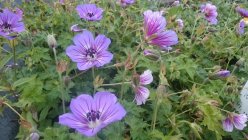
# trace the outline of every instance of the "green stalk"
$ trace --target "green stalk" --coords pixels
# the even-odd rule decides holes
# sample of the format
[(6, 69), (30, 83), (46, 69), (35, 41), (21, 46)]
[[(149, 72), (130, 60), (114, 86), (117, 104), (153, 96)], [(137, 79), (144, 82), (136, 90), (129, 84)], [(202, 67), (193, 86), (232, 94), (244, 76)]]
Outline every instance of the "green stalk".
[[(63, 82), (62, 78), (61, 73), (57, 72), (59, 76), (59, 80), (60, 86), (59, 84), (61, 94), (62, 104), (63, 109), (63, 113), (65, 113), (65, 105), (64, 92), (63, 94), (64, 91), (63, 86)], [(56, 63), (56, 68), (58, 64), (57, 54), (56, 53), (56, 49), (57, 48), (53, 47), (54, 58)]]
[(95, 94), (95, 90), (96, 91), (94, 82), (95, 78), (95, 74), (94, 67), (92, 67), (92, 72), (93, 84), (93, 94)]
[(152, 131), (154, 131), (156, 126), (157, 115), (159, 106), (158, 100), (156, 98), (156, 103), (153, 115), (152, 123), (151, 127), (152, 125)]
[(125, 69), (122, 75), (121, 89), (120, 94), (120, 99), (124, 98), (123, 97), (124, 91), (124, 86), (126, 73), (126, 69)]
[(119, 82), (121, 83), (117, 83), (107, 84), (103, 84), (100, 86), (113, 86), (126, 84), (130, 84), (132, 82)]
[(25, 120), (13, 107), (6, 102), (3, 102), (3, 104), (5, 104), (7, 106), (14, 112), (23, 120)]
[(16, 74), (17, 76), (16, 69), (16, 49), (14, 45), (14, 40), (10, 40), (12, 41), (9, 41), (9, 44), (12, 49), (13, 55), (14, 67), (13, 65), (14, 71), (14, 81), (16, 81)]

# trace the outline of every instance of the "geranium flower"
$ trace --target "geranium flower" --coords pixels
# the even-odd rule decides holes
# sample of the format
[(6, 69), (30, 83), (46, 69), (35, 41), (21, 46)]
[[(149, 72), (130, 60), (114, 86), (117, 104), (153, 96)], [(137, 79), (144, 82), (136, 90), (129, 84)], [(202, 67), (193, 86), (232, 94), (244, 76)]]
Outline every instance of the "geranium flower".
[(109, 38), (108, 38), (104, 35), (98, 35), (94, 40), (92, 33), (86, 30), (84, 30), (83, 33), (76, 35), (73, 39), (74, 45), (69, 46), (66, 50), (66, 54), (70, 57), (72, 61), (77, 63), (77, 66), (79, 70), (86, 70), (93, 67), (100, 67), (108, 63), (112, 60), (113, 56), (114, 55), (107, 50), (111, 42)]
[(136, 1), (134, 0), (117, 0), (118, 2), (118, 4), (119, 2), (121, 6), (124, 7), (125, 7), (134, 3)]
[(144, 12), (144, 23), (145, 39), (147, 42), (149, 44), (161, 47), (161, 48), (168, 47), (174, 45), (178, 43), (178, 38), (176, 32), (171, 30), (165, 31), (166, 21), (161, 12), (153, 12), (150, 10), (148, 10)]
[(59, 117), (59, 123), (68, 127), (73, 128), (80, 133), (86, 136), (90, 137), (96, 135), (101, 129), (114, 122), (119, 121), (126, 115), (126, 111), (120, 103), (119, 104), (115, 95), (109, 92), (97, 92), (93, 97), (87, 94), (83, 94), (79, 96), (71, 101), (70, 106), (71, 113), (67, 113), (60, 116)]
[(243, 8), (237, 7), (236, 10), (242, 17), (248, 17), (248, 10), (247, 10)]
[(217, 8), (216, 6), (209, 3), (208, 3), (204, 5), (201, 5), (200, 10), (201, 8), (201, 12), (205, 14), (205, 19), (211, 24), (217, 24), (218, 20), (217, 19), (218, 14), (217, 12)]
[(148, 98), (150, 93), (148, 89), (145, 87), (143, 86), (150, 84), (153, 80), (152, 72), (149, 70), (145, 70), (143, 74), (139, 75), (135, 75), (134, 77), (133, 84), (132, 83), (135, 92), (135, 96), (136, 104), (138, 105), (145, 104), (145, 103)]
[(102, 17), (103, 9), (98, 7), (94, 4), (81, 4), (83, 5), (78, 5), (76, 8), (77, 12), (80, 17), (80, 18), (90, 21), (98, 21), (102, 19)]
[(233, 125), (234, 125), (236, 129), (241, 130), (242, 130), (246, 127), (247, 117), (245, 114), (230, 114), (224, 121), (223, 119), (222, 126), (223, 124), (223, 129), (228, 132), (232, 132), (233, 130)]
[(241, 20), (236, 27), (236, 31), (238, 35), (243, 35), (245, 32), (245, 24), (244, 20)]
[(0, 36), (2, 36), (10, 40), (14, 39), (17, 35), (17, 34), (22, 32), (25, 31), (25, 27), (23, 22), (21, 21), (22, 19), (22, 11), (17, 9), (16, 13), (8, 9), (5, 9), (0, 12)]

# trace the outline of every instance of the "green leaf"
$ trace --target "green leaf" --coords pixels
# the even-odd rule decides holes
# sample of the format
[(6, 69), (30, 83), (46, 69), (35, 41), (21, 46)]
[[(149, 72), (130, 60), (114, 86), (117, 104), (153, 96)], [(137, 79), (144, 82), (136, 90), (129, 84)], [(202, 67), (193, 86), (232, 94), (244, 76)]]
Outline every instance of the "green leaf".
[(0, 86), (0, 91), (10, 91), (10, 89), (8, 87)]
[(0, 65), (0, 69), (1, 69), (9, 62), (12, 57), (12, 54), (9, 54), (7, 55), (2, 58), (1, 57)]
[(23, 78), (22, 78), (14, 82), (12, 86), (13, 88), (14, 89), (19, 86), (29, 82), (35, 79), (36, 76), (31, 76), (33, 77)]

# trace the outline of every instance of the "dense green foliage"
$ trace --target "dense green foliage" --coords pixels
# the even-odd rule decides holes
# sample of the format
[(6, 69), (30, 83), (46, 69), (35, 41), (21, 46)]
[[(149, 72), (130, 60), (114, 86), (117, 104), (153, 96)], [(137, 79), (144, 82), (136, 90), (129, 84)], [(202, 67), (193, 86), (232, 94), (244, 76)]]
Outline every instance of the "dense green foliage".
[[(125, 139), (142, 140), (178, 140), (183, 139), (187, 140), (200, 139), (210, 140), (231, 139), (238, 140), (245, 139), (245, 134), (248, 130), (228, 132), (223, 131), (221, 122), (227, 114), (224, 110), (235, 112), (235, 103), (239, 101), (240, 90), (248, 78), (248, 62), (238, 60), (248, 60), (248, 35), (240, 36), (236, 34), (235, 27), (241, 18), (234, 10), (238, 3), (244, 7), (248, 5), (239, 1), (217, 0), (212, 1), (218, 8), (218, 25), (209, 25), (199, 10), (200, 5), (205, 1), (183, 0), (177, 8), (165, 3), (153, 0), (137, 0), (135, 4), (125, 8), (120, 7), (114, 0), (91, 0), (90, 2), (95, 4), (104, 9), (104, 15), (102, 20), (98, 22), (87, 22), (80, 19), (75, 10), (76, 5), (81, 4), (83, 1), (68, 2), (64, 6), (55, 1), (47, 3), (40, 0), (35, 0), (28, 3), (24, 3), (18, 7), (24, 11), (24, 21), (27, 31), (21, 34), (15, 41), (19, 65), (16, 69), (16, 77), (14, 76), (15, 70), (5, 66), (13, 56), (10, 50), (5, 50), (3, 46), (9, 43), (6, 39), (0, 38), (1, 49), (0, 62), (0, 91), (6, 91), (14, 96), (19, 96), (18, 103), (8, 103), (19, 108), (25, 121), (21, 123), (18, 139), (25, 139), (33, 132), (38, 132), (41, 137), (46, 140), (66, 140), (91, 139), (76, 133), (68, 128), (58, 124), (58, 116), (63, 114), (61, 98), (61, 91), (64, 95), (66, 103), (66, 112), (70, 111), (68, 107), (71, 99), (83, 93), (93, 93), (94, 88), (93, 82), (97, 91), (111, 91), (119, 97), (122, 91), (124, 95), (120, 102), (127, 111), (127, 116), (121, 121), (110, 125), (97, 134), (98, 139), (119, 140)], [(74, 23), (96, 34), (104, 34), (111, 39), (110, 51), (115, 55), (111, 63), (95, 71), (96, 79), (92, 78), (90, 70), (82, 73), (77, 69), (75, 64), (65, 55), (65, 49), (72, 43), (72, 39), (75, 34), (69, 30)], [(144, 44), (143, 21), (143, 12), (149, 9), (156, 11), (163, 11), (167, 21), (167, 28), (176, 30), (179, 38), (179, 44), (173, 47), (171, 52), (161, 52), (158, 48)], [(150, 96), (145, 105), (138, 106), (133, 102), (134, 92), (131, 85), (105, 86), (101, 84), (117, 83), (131, 80), (134, 73), (140, 73), (149, 68), (153, 73), (154, 81), (149, 86)], [(56, 48), (58, 61), (63, 61), (68, 63), (66, 71), (62, 73), (57, 72), (53, 51), (48, 45), (46, 40), (48, 34), (54, 34), (58, 44)], [(225, 79), (208, 79), (209, 75), (221, 69), (227, 69), (232, 72), (231, 76)], [(143, 50), (147, 48), (152, 49), (161, 55), (161, 61), (155, 61), (143, 56)], [(177, 30), (176, 18), (183, 18), (185, 26), (182, 31)], [(11, 3), (5, 3), (5, 7), (9, 7)], [(136, 56), (136, 48), (140, 48)]]

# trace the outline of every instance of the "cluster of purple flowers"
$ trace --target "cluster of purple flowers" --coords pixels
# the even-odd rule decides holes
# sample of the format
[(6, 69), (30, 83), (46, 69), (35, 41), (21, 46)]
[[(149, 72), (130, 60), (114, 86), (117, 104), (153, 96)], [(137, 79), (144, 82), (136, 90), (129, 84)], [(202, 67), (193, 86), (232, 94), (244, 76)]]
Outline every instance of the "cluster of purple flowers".
[[(109, 92), (97, 92), (93, 97), (87, 94), (82, 94), (74, 99), (71, 100), (70, 107), (71, 113), (67, 113), (59, 116), (59, 123), (69, 127), (75, 129), (82, 134), (89, 137), (96, 135), (101, 129), (112, 123), (123, 119), (126, 115), (126, 111), (120, 103), (118, 103), (117, 97), (113, 94)], [(103, 34), (98, 34), (94, 39), (94, 35), (89, 31), (85, 29), (81, 29), (79, 25), (77, 24), (71, 26), (71, 31), (80, 33), (73, 37), (73, 44), (66, 49), (66, 53), (71, 60), (76, 63), (79, 70), (87, 70), (91, 68), (97, 67), (97, 68), (109, 63), (113, 58), (113, 54), (108, 51), (109, 45), (111, 44), (111, 40)], [(144, 12), (144, 37), (147, 43), (158, 47), (163, 50), (168, 50), (172, 49), (171, 46), (178, 44), (178, 37), (176, 32), (172, 30), (165, 30), (167, 23), (165, 17), (162, 16), (162, 12), (148, 10)], [(25, 31), (25, 27), (22, 21), (23, 12), (19, 9), (13, 10), (5, 9), (0, 12), (0, 35), (10, 40), (16, 37), (21, 32)], [(132, 85), (135, 93), (135, 100), (137, 105), (145, 104), (150, 94), (149, 90), (146, 86), (153, 82), (152, 70), (146, 70), (141, 75), (135, 74), (132, 81)], [(80, 18), (89, 21), (99, 21), (102, 19), (104, 10), (98, 7), (94, 4), (83, 4), (77, 6), (76, 10)], [(243, 114), (230, 114), (223, 122), (223, 129), (228, 132), (233, 132), (233, 125), (239, 130), (243, 130), (246, 126), (247, 116)], [(200, 6), (200, 10), (204, 15), (206, 20), (211, 24), (217, 24), (218, 22), (217, 17), (218, 15), (216, 6), (209, 3)], [(244, 34), (245, 25), (248, 24), (248, 11), (239, 7), (235, 9), (244, 18), (238, 23), (237, 32), (240, 34)], [(135, 0), (116, 0), (123, 7), (129, 6), (135, 2)], [(230, 71), (226, 70), (222, 70), (214, 74), (219, 77), (227, 77), (230, 75)], [(159, 59), (159, 58), (155, 53), (150, 50), (145, 50), (143, 55)], [(182, 30), (184, 26), (183, 20), (177, 19), (176, 21), (179, 29)], [(178, 7), (179, 1), (177, 1), (172, 4)], [(64, 0), (59, 1), (64, 4)]]

